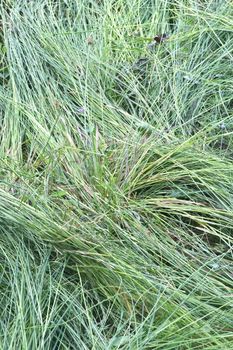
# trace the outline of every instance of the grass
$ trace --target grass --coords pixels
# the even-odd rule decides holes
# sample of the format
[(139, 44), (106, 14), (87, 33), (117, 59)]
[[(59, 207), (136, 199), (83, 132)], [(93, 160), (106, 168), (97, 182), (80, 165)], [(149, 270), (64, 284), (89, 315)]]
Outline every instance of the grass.
[[(99, 1), (75, 0), (43, 1), (2, 0), (0, 10), (0, 129), (0, 260), (1, 325), (0, 334), (0, 349), (78, 349), (95, 350), (140, 349), (182, 350), (191, 349), (224, 350), (233, 349), (232, 248), (233, 217), (232, 72), (233, 41), (232, 34), (232, 2), (215, 0), (197, 1), (105, 0)], [(170, 38), (160, 45), (150, 45), (155, 35), (167, 32)]]

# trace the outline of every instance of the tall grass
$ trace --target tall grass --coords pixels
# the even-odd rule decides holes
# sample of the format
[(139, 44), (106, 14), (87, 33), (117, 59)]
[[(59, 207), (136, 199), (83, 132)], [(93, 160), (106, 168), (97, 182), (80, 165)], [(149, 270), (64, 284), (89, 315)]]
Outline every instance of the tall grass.
[[(39, 1), (14, 0), (1, 2), (0, 71), (1, 130), (0, 167), (1, 315), (0, 349), (206, 349), (231, 349), (233, 342), (232, 287), (233, 178), (232, 149), (232, 56), (233, 50), (232, 23), (233, 5), (228, 1), (175, 1), (117, 0), (89, 1), (79, 0)], [(155, 35), (165, 32), (170, 38), (160, 45), (150, 45)]]

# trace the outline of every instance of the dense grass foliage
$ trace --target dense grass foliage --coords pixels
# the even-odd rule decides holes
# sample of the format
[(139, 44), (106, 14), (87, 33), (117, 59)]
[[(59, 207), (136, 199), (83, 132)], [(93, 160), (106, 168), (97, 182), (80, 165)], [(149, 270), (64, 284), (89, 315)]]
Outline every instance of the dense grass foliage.
[[(0, 8), (0, 289), (1, 296), (0, 316), (0, 349), (108, 350), (185, 350), (190, 349), (223, 350), (233, 349), (233, 262), (232, 258), (233, 228), (233, 72), (232, 68), (233, 46), (233, 3), (225, 0), (124, 0), (2, 0)], [(158, 45), (153, 40), (155, 35), (167, 33), (169, 37)]]

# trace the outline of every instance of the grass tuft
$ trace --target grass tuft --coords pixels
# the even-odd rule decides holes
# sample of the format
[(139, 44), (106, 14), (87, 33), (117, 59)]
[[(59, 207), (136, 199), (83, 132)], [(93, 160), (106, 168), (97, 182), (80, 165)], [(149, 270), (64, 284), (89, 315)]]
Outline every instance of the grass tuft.
[[(233, 344), (232, 283), (233, 182), (232, 147), (233, 114), (232, 85), (233, 79), (231, 66), (233, 51), (232, 24), (233, 5), (228, 1), (209, 0), (203, 1), (118, 0), (86, 1), (65, 0), (51, 1), (3, 0), (0, 4), (0, 267), (1, 318), (0, 349), (21, 349), (146, 350), (231, 349)], [(166, 40), (159, 44), (153, 37), (167, 33)]]

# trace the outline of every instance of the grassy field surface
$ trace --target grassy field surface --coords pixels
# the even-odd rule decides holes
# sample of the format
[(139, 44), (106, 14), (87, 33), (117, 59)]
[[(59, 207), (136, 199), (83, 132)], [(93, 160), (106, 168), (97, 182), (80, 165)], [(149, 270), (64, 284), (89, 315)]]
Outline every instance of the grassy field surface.
[(233, 350), (233, 95), (233, 1), (219, 0), (0, 0), (0, 333), (0, 350)]

